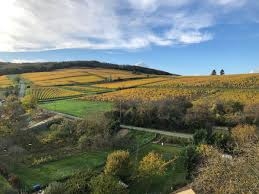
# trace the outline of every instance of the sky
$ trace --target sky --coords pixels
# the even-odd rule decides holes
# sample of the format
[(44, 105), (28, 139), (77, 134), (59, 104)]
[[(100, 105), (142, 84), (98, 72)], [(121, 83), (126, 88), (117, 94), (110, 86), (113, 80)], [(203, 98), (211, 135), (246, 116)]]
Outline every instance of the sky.
[(39, 1), (31, 0), (0, 0), (0, 61), (21, 63), (26, 62), (60, 61), (79, 60), (96, 60), (113, 63), (122, 64), (141, 65), (183, 75), (208, 75), (214, 68), (218, 71), (224, 69), (227, 74), (246, 73), (252, 73), (259, 72), (259, 0), (43, 0)]

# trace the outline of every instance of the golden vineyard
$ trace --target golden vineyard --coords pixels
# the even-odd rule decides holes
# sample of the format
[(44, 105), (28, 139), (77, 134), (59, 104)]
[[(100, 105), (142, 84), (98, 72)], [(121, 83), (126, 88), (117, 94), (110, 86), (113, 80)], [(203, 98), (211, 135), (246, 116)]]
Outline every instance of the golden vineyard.
[[(183, 96), (196, 103), (205, 102), (211, 103), (217, 101), (239, 101), (246, 104), (250, 104), (259, 103), (259, 74), (226, 75), (222, 76), (164, 76), (141, 74), (135, 74), (129, 71), (98, 68), (78, 68), (74, 69), (66, 69), (49, 72), (43, 72), (27, 73), (20, 75), (28, 84), (32, 86), (27, 93), (31, 94), (39, 100), (44, 100), (68, 98), (79, 98), (84, 100), (97, 101), (109, 101), (111, 102), (123, 100), (137, 100), (148, 101), (161, 100), (167, 98), (173, 98), (179, 96)], [(1, 75), (0, 80), (1, 86), (11, 84), (9, 79)]]

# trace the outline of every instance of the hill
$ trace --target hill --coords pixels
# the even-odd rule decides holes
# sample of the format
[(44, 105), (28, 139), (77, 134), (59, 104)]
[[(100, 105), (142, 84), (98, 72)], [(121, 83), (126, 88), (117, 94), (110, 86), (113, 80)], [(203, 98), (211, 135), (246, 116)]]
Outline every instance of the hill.
[(53, 62), (31, 63), (20, 63), (22, 64), (14, 63), (10, 63), (0, 62), (0, 75), (13, 74), (18, 74), (30, 72), (44, 72), (67, 68), (82, 68), (80, 67), (89, 68), (103, 68), (110, 69), (125, 70), (130, 71), (134, 73), (153, 74), (160, 75), (171, 75), (173, 74), (167, 72), (150, 68), (139, 66), (125, 65), (121, 65), (102, 62), (96, 61), (67, 61), (65, 62)]

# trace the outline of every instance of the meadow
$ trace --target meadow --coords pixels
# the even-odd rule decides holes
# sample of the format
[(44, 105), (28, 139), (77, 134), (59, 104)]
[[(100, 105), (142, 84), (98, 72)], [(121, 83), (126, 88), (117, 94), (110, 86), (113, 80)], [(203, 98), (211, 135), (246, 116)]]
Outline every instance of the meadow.
[(17, 166), (13, 170), (14, 173), (18, 175), (21, 179), (23, 184), (26, 188), (31, 189), (33, 185), (38, 184), (45, 185), (53, 181), (60, 180), (71, 176), (77, 172), (81, 170), (91, 169), (95, 169), (103, 165), (107, 155), (107, 152), (89, 152), (71, 156), (55, 161), (50, 162), (36, 166), (32, 167), (26, 166)]
[(80, 117), (84, 117), (97, 116), (112, 109), (112, 103), (108, 102), (98, 102), (88, 101), (76, 100), (70, 99), (72, 100), (62, 100), (50, 102), (45, 102), (47, 103), (40, 104), (40, 107), (50, 110), (59, 112), (67, 114), (74, 116)]

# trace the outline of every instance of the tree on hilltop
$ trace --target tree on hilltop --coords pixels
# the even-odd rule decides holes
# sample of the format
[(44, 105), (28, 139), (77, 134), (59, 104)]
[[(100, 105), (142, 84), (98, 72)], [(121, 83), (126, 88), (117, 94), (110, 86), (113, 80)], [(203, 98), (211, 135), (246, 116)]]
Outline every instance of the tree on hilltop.
[(211, 74), (212, 75), (217, 75), (217, 73), (215, 69), (214, 69)]

